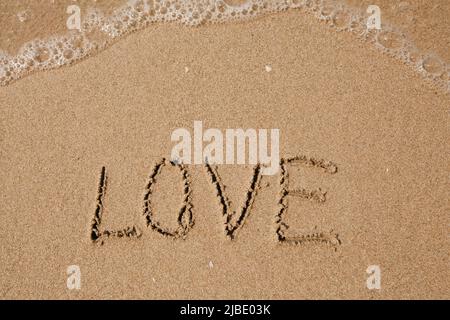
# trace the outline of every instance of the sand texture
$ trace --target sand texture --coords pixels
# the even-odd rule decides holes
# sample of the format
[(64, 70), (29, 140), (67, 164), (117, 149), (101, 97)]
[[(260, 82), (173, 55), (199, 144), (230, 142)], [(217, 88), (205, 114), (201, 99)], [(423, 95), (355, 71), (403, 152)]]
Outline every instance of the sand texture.
[[(234, 23), (207, 24), (194, 27), (160, 22), (121, 38), (106, 49), (69, 66), (34, 73), (0, 88), (0, 298), (5, 299), (102, 299), (111, 298), (164, 299), (311, 299), (322, 298), (393, 299), (448, 299), (450, 295), (449, 242), (449, 93), (424, 80), (413, 68), (344, 32), (336, 32), (310, 15), (292, 10)], [(276, 176), (260, 176), (257, 165), (178, 165), (170, 163), (171, 133), (177, 128), (191, 128), (197, 119), (209, 128), (279, 128), (282, 165)], [(448, 63), (450, 31), (438, 33), (442, 41), (422, 41), (426, 27), (450, 13), (448, 1), (435, 1), (442, 6), (435, 18), (429, 13), (417, 13), (418, 24), (411, 33), (416, 42), (437, 53)], [(381, 290), (367, 290), (367, 266), (379, 265), (382, 273)], [(66, 283), (69, 265), (79, 265), (81, 272), (81, 290), (68, 290)]]

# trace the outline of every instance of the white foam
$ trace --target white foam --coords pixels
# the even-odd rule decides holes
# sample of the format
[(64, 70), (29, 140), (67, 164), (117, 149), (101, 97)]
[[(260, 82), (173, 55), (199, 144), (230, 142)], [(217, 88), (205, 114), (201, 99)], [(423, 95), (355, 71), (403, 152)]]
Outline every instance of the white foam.
[(90, 10), (83, 19), (80, 31), (71, 31), (62, 37), (54, 37), (44, 40), (36, 40), (25, 44), (16, 56), (9, 56), (0, 52), (0, 85), (5, 85), (33, 71), (51, 69), (72, 63), (105, 48), (115, 39), (137, 30), (144, 28), (153, 23), (170, 22), (178, 23), (193, 27), (203, 24), (214, 23), (223, 23), (233, 21), (250, 19), (264, 14), (289, 10), (301, 10), (312, 15), (318, 19), (325, 22), (337, 31), (346, 31), (354, 34), (359, 38), (373, 44), (375, 48), (402, 61), (413, 68), (420, 75), (446, 91), (450, 93), (450, 85), (449, 74), (450, 66), (433, 53), (427, 54), (419, 51), (416, 47), (401, 30), (384, 23), (381, 31), (367, 30), (366, 23), (368, 17), (366, 12), (345, 5), (337, 1), (317, 0), (249, 0), (237, 5), (229, 5), (225, 0), (158, 0), (152, 1), (136, 0), (133, 5), (127, 4), (115, 10), (110, 16), (106, 16), (101, 12), (94, 10)]

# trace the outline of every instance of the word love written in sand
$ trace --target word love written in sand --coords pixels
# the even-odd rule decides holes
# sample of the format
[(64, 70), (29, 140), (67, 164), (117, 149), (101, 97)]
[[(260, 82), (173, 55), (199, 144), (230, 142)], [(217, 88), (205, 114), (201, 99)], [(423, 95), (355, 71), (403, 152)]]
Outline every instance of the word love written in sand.
[[(166, 237), (177, 239), (185, 239), (189, 232), (194, 227), (194, 221), (190, 175), (185, 165), (163, 159), (153, 168), (146, 185), (143, 201), (143, 216), (146, 226)], [(333, 163), (322, 159), (318, 160), (304, 156), (299, 156), (280, 160), (281, 173), (279, 182), (280, 188), (278, 203), (279, 208), (274, 222), (278, 242), (298, 245), (310, 243), (325, 244), (335, 249), (341, 244), (338, 234), (332, 231), (326, 232), (319, 232), (315, 229), (312, 233), (289, 236), (284, 233), (289, 227), (284, 218), (289, 208), (288, 197), (297, 197), (323, 204), (326, 200), (326, 193), (320, 189), (308, 190), (303, 188), (290, 190), (288, 186), (288, 167), (299, 165), (318, 168), (327, 174), (337, 174), (337, 166)], [(249, 187), (247, 191), (244, 203), (239, 210), (232, 210), (231, 202), (225, 192), (225, 187), (218, 173), (216, 166), (206, 163), (204, 167), (216, 192), (221, 208), (221, 214), (224, 221), (225, 235), (232, 240), (236, 237), (236, 233), (244, 224), (250, 212), (258, 191), (262, 174), (260, 164), (255, 165)], [(178, 169), (183, 185), (183, 200), (177, 216), (177, 228), (162, 227), (159, 222), (155, 220), (155, 214), (152, 201), (152, 194), (156, 186), (158, 177), (166, 166)], [(101, 226), (107, 182), (106, 168), (102, 167), (101, 171), (96, 201), (96, 207), (91, 226), (91, 240), (95, 243), (103, 244), (106, 238), (139, 238), (143, 233), (137, 225), (118, 230), (101, 230)]]

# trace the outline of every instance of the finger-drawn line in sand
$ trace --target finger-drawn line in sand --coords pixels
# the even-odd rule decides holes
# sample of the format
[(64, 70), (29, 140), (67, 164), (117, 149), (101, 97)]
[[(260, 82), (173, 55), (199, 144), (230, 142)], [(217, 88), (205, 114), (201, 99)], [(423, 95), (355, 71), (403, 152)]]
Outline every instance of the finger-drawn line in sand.
[(309, 200), (312, 200), (319, 203), (324, 203), (326, 200), (326, 192), (321, 190), (320, 188), (319, 188), (315, 190), (307, 190), (303, 188), (292, 190), (287, 191), (287, 195), (301, 198)]
[[(188, 233), (194, 227), (191, 182), (186, 166), (175, 161), (168, 161), (164, 157), (154, 167), (145, 188), (143, 215), (146, 226), (167, 237), (185, 239)], [(280, 162), (280, 197), (278, 202), (279, 208), (275, 221), (277, 240), (281, 243), (298, 245), (311, 244), (325, 244), (335, 249), (342, 244), (339, 235), (332, 230), (327, 232), (317, 230), (317, 226), (309, 233), (291, 236), (284, 233), (290, 226), (283, 220), (289, 208), (288, 196), (297, 197), (322, 204), (326, 202), (326, 192), (321, 189), (309, 190), (302, 188), (289, 190), (289, 176), (287, 170), (288, 165), (295, 166), (299, 165), (309, 167), (315, 167), (321, 169), (328, 174), (337, 174), (338, 166), (332, 162), (321, 159), (309, 158), (305, 156), (298, 156), (287, 159), (282, 158)], [(183, 201), (177, 217), (178, 227), (174, 230), (162, 227), (155, 219), (151, 199), (157, 181), (157, 177), (168, 164), (179, 169), (182, 177), (183, 185)], [(260, 163), (254, 167), (250, 185), (247, 190), (245, 200), (240, 209), (232, 211), (231, 202), (225, 193), (225, 187), (217, 170), (217, 166), (209, 164), (206, 160), (205, 169), (214, 187), (222, 209), (222, 217), (224, 218), (225, 234), (231, 240), (235, 239), (237, 231), (243, 226), (253, 206), (262, 177)], [(100, 229), (104, 207), (104, 200), (107, 183), (106, 169), (102, 166), (96, 200), (96, 207), (94, 217), (91, 224), (91, 240), (95, 243), (103, 244), (104, 239), (112, 237), (121, 238), (138, 238), (143, 234), (137, 226), (127, 227), (123, 229), (113, 231), (107, 230), (101, 231)]]
[[(258, 163), (254, 168), (253, 174), (249, 189), (247, 190), (246, 197), (244, 204), (240, 209), (238, 214), (235, 210), (231, 210), (231, 202), (224, 192), (225, 188), (217, 171), (217, 167), (213, 166), (206, 162), (205, 166), (208, 173), (215, 188), (222, 207), (222, 215), (225, 220), (224, 222), (225, 226), (225, 234), (232, 240), (235, 238), (237, 230), (241, 228), (249, 214), (252, 206), (254, 202), (261, 178), (261, 167)], [(237, 220), (233, 225), (232, 220), (237, 214), (238, 216)]]
[(285, 158), (285, 162), (294, 165), (302, 165), (310, 167), (315, 167), (323, 169), (324, 171), (328, 173), (333, 174), (337, 173), (338, 167), (337, 169), (337, 165), (330, 161), (327, 161), (323, 159), (317, 159), (312, 157), (308, 157), (303, 155), (301, 156), (297, 156), (286, 159)]
[(98, 243), (103, 244), (105, 238), (114, 237), (120, 238), (124, 237), (133, 238), (139, 238), (142, 233), (140, 229), (136, 226), (129, 227), (119, 230), (115, 230), (111, 231), (107, 230), (101, 231), (100, 228), (103, 214), (104, 204), (104, 198), (106, 190), (107, 182), (106, 168), (103, 166), (101, 170), (98, 189), (97, 193), (95, 214), (91, 224), (91, 241)]
[(172, 231), (167, 228), (163, 228), (154, 218), (154, 211), (150, 199), (156, 182), (156, 178), (161, 172), (164, 166), (166, 166), (167, 161), (163, 158), (155, 167), (149, 178), (144, 197), (144, 209), (143, 214), (146, 221), (146, 225), (164, 236), (176, 238), (185, 238), (187, 234), (193, 226), (194, 222), (192, 210), (193, 209), (191, 195), (190, 178), (185, 166), (174, 161), (169, 161), (171, 166), (178, 167), (181, 173), (183, 182), (183, 203), (178, 213), (178, 219), (177, 217), (178, 226), (176, 230)]
[(314, 229), (312, 233), (296, 235), (297, 236), (287, 236), (284, 232), (290, 227), (283, 219), (287, 212), (289, 207), (288, 196), (295, 196), (306, 199), (314, 200), (319, 203), (324, 203), (326, 200), (326, 193), (319, 189), (311, 191), (304, 189), (289, 190), (289, 176), (287, 170), (287, 165), (303, 165), (309, 167), (315, 167), (323, 169), (327, 173), (332, 174), (336, 174), (338, 170), (337, 165), (332, 162), (321, 159), (310, 158), (305, 156), (297, 156), (286, 159), (281, 159), (280, 164), (280, 186), (281, 186), (279, 203), (279, 211), (275, 220), (277, 237), (279, 242), (282, 243), (301, 245), (309, 243), (322, 243), (331, 246), (336, 250), (337, 246), (341, 245), (341, 240), (339, 239), (339, 235), (331, 230), (327, 233), (317, 231), (317, 225)]
[[(311, 244), (324, 244), (332, 247), (336, 250), (338, 246), (342, 244), (339, 238), (339, 235), (332, 230), (328, 232), (319, 232), (316, 225), (311, 233), (297, 235), (295, 236), (290, 236), (289, 238), (285, 238), (284, 242), (288, 244), (300, 245)], [(286, 230), (290, 226), (285, 225)]]

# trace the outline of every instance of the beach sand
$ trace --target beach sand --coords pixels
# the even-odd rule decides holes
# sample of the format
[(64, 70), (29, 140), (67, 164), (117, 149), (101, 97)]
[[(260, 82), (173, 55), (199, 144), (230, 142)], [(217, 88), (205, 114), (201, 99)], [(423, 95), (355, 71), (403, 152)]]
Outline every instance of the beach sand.
[[(450, 295), (449, 248), (449, 149), (448, 93), (423, 80), (412, 68), (343, 32), (336, 32), (307, 14), (291, 10), (241, 22), (190, 27), (174, 24), (156, 24), (120, 39), (106, 50), (73, 65), (30, 75), (0, 88), (0, 212), (2, 219), (0, 226), (0, 298), (5, 299), (104, 299), (108, 298), (181, 299), (310, 299), (322, 298), (393, 299), (448, 299)], [(338, 170), (333, 175), (318, 167), (287, 165), (290, 188), (321, 189), (327, 191), (324, 203), (292, 197), (283, 220), (289, 227), (285, 234), (292, 237), (305, 236), (297, 243), (280, 242), (277, 236), (281, 191), (280, 174), (262, 177), (247, 219), (232, 241), (225, 236), (220, 199), (204, 165), (187, 165), (194, 223), (184, 238), (165, 237), (146, 225), (143, 209), (150, 175), (162, 158), (169, 159), (172, 147), (171, 134), (177, 128), (192, 128), (196, 119), (208, 128), (280, 128), (280, 157), (285, 158), (300, 156), (333, 162)], [(152, 203), (161, 224), (176, 228), (176, 214), (183, 202), (183, 180), (178, 169), (166, 162), (152, 190)], [(218, 165), (217, 172), (235, 211), (243, 205), (253, 175), (253, 165)], [(95, 214), (102, 166), (107, 178), (99, 230), (119, 230), (134, 226), (143, 233), (140, 237), (110, 237), (93, 243), (90, 233)], [(381, 270), (381, 290), (369, 290), (366, 285), (368, 266), (377, 264)], [(69, 265), (78, 265), (81, 272), (81, 290), (68, 290), (66, 283)], [(435, 49), (447, 60), (449, 30)], [(320, 234), (318, 242), (305, 237)], [(433, 17), (425, 13), (431, 26)]]

